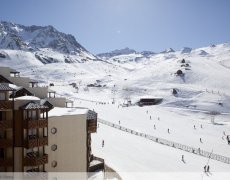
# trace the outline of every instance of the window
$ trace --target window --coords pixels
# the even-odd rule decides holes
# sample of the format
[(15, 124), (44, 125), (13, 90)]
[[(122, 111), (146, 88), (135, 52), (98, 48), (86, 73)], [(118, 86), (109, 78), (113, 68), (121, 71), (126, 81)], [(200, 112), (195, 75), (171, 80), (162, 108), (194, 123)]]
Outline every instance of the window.
[(57, 145), (55, 144), (54, 143), (51, 147), (52, 152), (53, 151), (56, 151), (57, 149)]
[(53, 166), (51, 167), (56, 167), (57, 165), (57, 161), (52, 161), (51, 165)]
[(57, 128), (53, 127), (52, 129), (51, 127), (51, 132), (52, 134), (56, 134), (57, 132)]

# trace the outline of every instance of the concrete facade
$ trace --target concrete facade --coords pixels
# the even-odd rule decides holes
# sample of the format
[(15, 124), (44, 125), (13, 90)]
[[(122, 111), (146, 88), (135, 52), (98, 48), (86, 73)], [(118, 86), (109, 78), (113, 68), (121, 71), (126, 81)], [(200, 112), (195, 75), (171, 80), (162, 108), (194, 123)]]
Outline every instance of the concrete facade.
[[(48, 155), (49, 153), (48, 165), (47, 163), (45, 167), (46, 171), (51, 172), (87, 172), (87, 139), (86, 118), (86, 114), (81, 114), (77, 115), (66, 115), (58, 117), (49, 117), (48, 126), (48, 141), (49, 143), (45, 150)], [(55, 127), (56, 129), (56, 133), (53, 132)], [(52, 149), (56, 146), (56, 150)]]

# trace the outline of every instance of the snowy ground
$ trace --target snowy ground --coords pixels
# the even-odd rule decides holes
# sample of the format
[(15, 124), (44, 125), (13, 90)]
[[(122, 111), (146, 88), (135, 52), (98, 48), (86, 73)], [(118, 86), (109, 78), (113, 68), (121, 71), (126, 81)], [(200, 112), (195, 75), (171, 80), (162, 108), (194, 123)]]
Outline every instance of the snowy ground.
[[(144, 107), (119, 107), (119, 109), (117, 104), (114, 105), (110, 104), (102, 105), (90, 102), (80, 101), (75, 105), (80, 106), (86, 106), (90, 107), (99, 113), (99, 118), (119, 124), (120, 120), (121, 125), (135, 130), (184, 144), (209, 151), (230, 157), (230, 146), (222, 139), (223, 131), (230, 132), (229, 124), (217, 125), (210, 124), (210, 119), (207, 114), (192, 112), (165, 107), (158, 106)], [(149, 177), (161, 174), (157, 174), (163, 172), (169, 175), (173, 172), (182, 177), (188, 173), (194, 173), (192, 177), (196, 176), (200, 177), (202, 175), (203, 167), (208, 161), (208, 159), (203, 157), (158, 144), (140, 137), (135, 136), (112, 128), (100, 123), (97, 133), (92, 135), (92, 145), (93, 153), (97, 156), (104, 158), (106, 163), (119, 173), (124, 179), (137, 179), (135, 172), (139, 172), (141, 175)], [(212, 169), (212, 174), (219, 172), (230, 172), (230, 165), (219, 162), (210, 159), (209, 164)], [(228, 115), (217, 117), (215, 122), (224, 123), (229, 119)], [(181, 157), (183, 154), (185, 158), (185, 163), (181, 162)], [(105, 140), (105, 145), (102, 149), (102, 140)], [(199, 137), (202, 137), (203, 143), (200, 143)], [(155, 131), (153, 127), (154, 123), (157, 126)], [(167, 131), (168, 127), (171, 130), (169, 135)], [(204, 128), (199, 128), (201, 123)], [(220, 174), (218, 173), (217, 177), (218, 180)], [(150, 115), (152, 116), (152, 120), (150, 120)], [(157, 120), (159, 116), (161, 120)], [(195, 124), (196, 129), (193, 128)]]

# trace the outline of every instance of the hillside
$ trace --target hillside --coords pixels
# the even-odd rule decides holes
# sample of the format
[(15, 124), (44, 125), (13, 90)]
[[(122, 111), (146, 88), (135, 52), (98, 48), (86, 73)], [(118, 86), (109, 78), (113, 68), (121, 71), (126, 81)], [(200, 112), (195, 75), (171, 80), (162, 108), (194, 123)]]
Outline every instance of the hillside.
[[(103, 60), (85, 61), (74, 61), (74, 63), (66, 63), (62, 58), (66, 56), (73, 57), (62, 53), (49, 50), (47, 53), (57, 61), (46, 64), (37, 59), (33, 53), (27, 51), (2, 49), (1, 48), (0, 53), (4, 56), (0, 58), (0, 65), (9, 66), (22, 72), (22, 75), (28, 75), (40, 80), (52, 82), (61, 81), (65, 81), (66, 84), (81, 81), (82, 88), (88, 84), (98, 83), (107, 87), (100, 89), (100, 91), (109, 91), (113, 90), (115, 85), (116, 93), (111, 95), (120, 98), (127, 98), (127, 96), (134, 98), (146, 95), (159, 96), (166, 98), (163, 103), (166, 105), (184, 107), (196, 108), (210, 111), (214, 110), (223, 112), (227, 112), (230, 106), (228, 102), (230, 85), (227, 83), (230, 79), (229, 75), (230, 67), (230, 45), (227, 43), (208, 47), (194, 49), (185, 53), (185, 48), (180, 51), (154, 54), (147, 57), (138, 53), (125, 54), (115, 56)], [(172, 93), (173, 88), (177, 90), (178, 94), (174, 97)], [(181, 70), (182, 74), (177, 76), (177, 70)]]

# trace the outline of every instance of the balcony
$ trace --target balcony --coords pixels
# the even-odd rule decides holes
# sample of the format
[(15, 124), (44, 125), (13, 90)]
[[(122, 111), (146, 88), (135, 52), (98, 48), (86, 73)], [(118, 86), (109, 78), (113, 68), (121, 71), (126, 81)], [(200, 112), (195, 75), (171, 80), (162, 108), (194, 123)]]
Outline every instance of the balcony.
[(89, 133), (95, 133), (97, 129), (97, 120), (96, 119), (94, 120), (87, 120), (88, 128), (87, 126), (88, 132)]
[(89, 165), (88, 171), (91, 172), (97, 172), (95, 171), (103, 170), (103, 171), (105, 170), (105, 166), (104, 159), (97, 157), (92, 155), (91, 157), (91, 161)]
[(43, 128), (48, 127), (48, 120), (46, 119), (32, 120), (29, 119), (29, 121), (28, 119), (26, 123), (25, 121), (24, 128), (26, 129), (30, 129)]
[(0, 130), (5, 130), (11, 128), (12, 128), (12, 120), (0, 120)]
[(0, 110), (8, 110), (13, 109), (13, 101), (10, 101), (0, 100)]
[(10, 158), (6, 159), (2, 158), (0, 158), (0, 167), (4, 167), (13, 166), (13, 160)]
[(33, 168), (26, 171), (27, 172), (39, 172), (39, 168)]
[(27, 153), (27, 157), (24, 158), (24, 166), (36, 166), (43, 165), (47, 163), (48, 163), (48, 154), (40, 155), (40, 156), (36, 153)]
[(14, 146), (13, 145), (13, 140), (9, 139), (0, 139), (0, 148), (5, 148)]
[(29, 140), (25, 142), (24, 147), (28, 149), (30, 148), (42, 146), (48, 145), (48, 137), (36, 138), (37, 137), (33, 138), (27, 139)]

